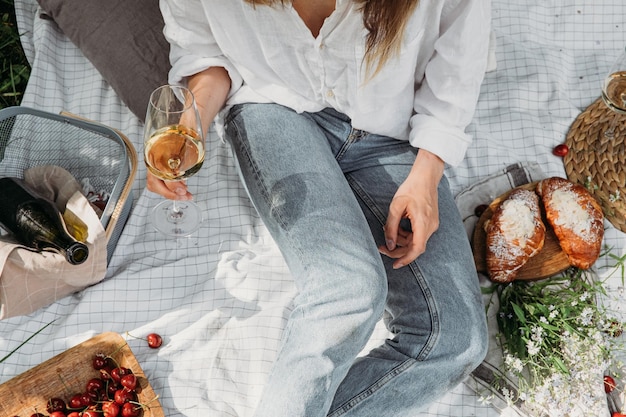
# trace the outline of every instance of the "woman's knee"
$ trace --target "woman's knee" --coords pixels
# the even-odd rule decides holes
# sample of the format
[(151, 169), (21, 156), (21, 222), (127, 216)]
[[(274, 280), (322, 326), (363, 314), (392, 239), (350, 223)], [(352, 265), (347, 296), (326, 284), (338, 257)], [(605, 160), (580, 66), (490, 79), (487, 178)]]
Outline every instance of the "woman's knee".
[(467, 306), (467, 309), (462, 310), (451, 328), (447, 329), (442, 329), (442, 342), (453, 348), (450, 351), (451, 359), (458, 361), (460, 366), (467, 369), (469, 372), (478, 366), (484, 359), (487, 353), (489, 346), (489, 341), (487, 324), (482, 302), (477, 302)]

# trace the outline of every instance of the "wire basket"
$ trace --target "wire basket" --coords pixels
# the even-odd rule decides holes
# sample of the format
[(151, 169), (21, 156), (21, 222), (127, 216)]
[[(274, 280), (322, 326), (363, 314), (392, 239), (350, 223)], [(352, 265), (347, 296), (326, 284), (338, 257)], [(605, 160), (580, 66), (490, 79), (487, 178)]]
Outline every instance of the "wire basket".
[(133, 146), (128, 139), (119, 132), (103, 125), (66, 114), (56, 114), (24, 107), (10, 107), (0, 110), (0, 177), (14, 176), (22, 179), (25, 170), (42, 165), (55, 165), (66, 169), (80, 182), (88, 181), (95, 190), (102, 190), (108, 194), (108, 199), (100, 219), (106, 232), (107, 242), (107, 260), (110, 260), (132, 207), (133, 199), (131, 188), (136, 171), (137, 157)]

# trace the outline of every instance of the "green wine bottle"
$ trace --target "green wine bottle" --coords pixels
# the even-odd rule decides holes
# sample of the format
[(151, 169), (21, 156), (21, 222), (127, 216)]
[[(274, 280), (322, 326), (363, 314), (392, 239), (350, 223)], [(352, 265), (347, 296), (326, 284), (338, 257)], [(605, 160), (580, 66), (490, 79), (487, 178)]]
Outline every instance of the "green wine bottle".
[(55, 251), (63, 255), (69, 263), (76, 265), (83, 263), (88, 257), (89, 250), (85, 244), (75, 240), (67, 231), (61, 214), (52, 201), (43, 197), (30, 188), (23, 180), (12, 177), (0, 178), (0, 225), (13, 235), (19, 243), (37, 251), (48, 250)]

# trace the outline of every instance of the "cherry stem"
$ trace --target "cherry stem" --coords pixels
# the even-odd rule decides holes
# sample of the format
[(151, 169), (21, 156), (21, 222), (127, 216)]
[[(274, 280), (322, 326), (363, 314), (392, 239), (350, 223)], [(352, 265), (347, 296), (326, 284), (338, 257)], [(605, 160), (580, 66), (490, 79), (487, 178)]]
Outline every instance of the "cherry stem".
[(126, 335), (138, 340), (144, 340), (144, 338), (138, 337), (131, 334), (130, 332), (126, 331)]
[(133, 401), (130, 401), (128, 402), (139, 406), (143, 409), (147, 409), (149, 410), (151, 409), (149, 405), (151, 403), (155, 401), (159, 398), (159, 395), (156, 395), (155, 397), (145, 403), (141, 403)]
[(123, 349), (123, 348), (129, 346), (127, 345), (129, 344), (125, 343), (121, 345), (111, 353), (106, 356), (106, 358), (110, 359), (115, 363), (116, 367), (120, 367), (120, 366), (119, 362), (111, 355), (114, 355)]
[(58, 378), (60, 379), (61, 383), (64, 387), (65, 390), (69, 390), (69, 386), (67, 384), (64, 380), (61, 374), (58, 374)]

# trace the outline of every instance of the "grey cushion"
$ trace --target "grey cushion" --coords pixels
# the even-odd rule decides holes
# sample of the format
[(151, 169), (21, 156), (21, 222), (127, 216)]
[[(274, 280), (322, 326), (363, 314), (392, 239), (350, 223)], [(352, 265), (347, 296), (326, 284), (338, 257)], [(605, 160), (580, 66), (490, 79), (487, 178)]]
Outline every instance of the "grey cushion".
[(169, 45), (163, 34), (164, 21), (160, 12), (158, 0), (37, 0), (40, 6), (50, 18), (54, 20), (67, 37), (78, 47), (111, 86), (121, 99), (140, 120), (144, 121), (150, 93), (157, 87), (167, 83), (167, 75), (170, 68), (169, 59)]

